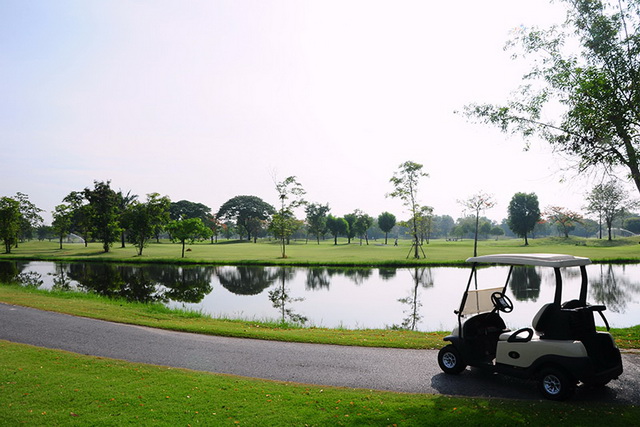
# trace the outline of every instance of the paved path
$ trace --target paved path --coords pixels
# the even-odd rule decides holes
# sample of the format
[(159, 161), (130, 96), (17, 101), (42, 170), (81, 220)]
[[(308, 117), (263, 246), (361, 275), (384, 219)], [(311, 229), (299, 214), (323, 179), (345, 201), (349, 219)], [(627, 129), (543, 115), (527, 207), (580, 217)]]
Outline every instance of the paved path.
[[(0, 303), (0, 339), (84, 354), (166, 366), (276, 380), (313, 384), (405, 392), (527, 399), (540, 399), (534, 382), (523, 381), (470, 369), (458, 376), (444, 375), (438, 367), (435, 350), (405, 350), (288, 343), (198, 335), (114, 323), (54, 313)], [(608, 387), (598, 390), (579, 387), (574, 399), (581, 401), (604, 401), (640, 404), (640, 389), (637, 385), (640, 378), (640, 354), (624, 354), (624, 375)]]

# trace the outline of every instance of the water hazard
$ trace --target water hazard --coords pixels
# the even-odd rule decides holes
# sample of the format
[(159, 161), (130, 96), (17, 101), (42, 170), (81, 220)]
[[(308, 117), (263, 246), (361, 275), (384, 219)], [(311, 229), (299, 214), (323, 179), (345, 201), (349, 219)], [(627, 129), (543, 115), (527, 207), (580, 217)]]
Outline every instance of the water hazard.
[[(74, 291), (92, 292), (109, 297), (115, 296), (143, 302), (161, 302), (169, 306), (193, 309), (216, 317), (298, 322), (308, 326), (356, 328), (403, 328), (423, 331), (450, 330), (457, 320), (452, 310), (457, 309), (470, 272), (469, 268), (431, 267), (386, 269), (380, 268), (318, 268), (142, 265), (102, 263), (4, 262), (0, 263), (0, 282), (19, 281), (25, 286)], [(593, 304), (607, 305), (606, 315), (612, 327), (624, 327), (640, 324), (640, 265), (603, 265), (587, 266), (590, 282), (588, 301)], [(552, 301), (555, 285), (552, 269), (523, 267), (515, 269), (508, 286), (508, 295), (514, 302), (514, 311), (503, 316), (508, 326), (514, 328), (530, 325), (531, 320), (542, 304)], [(503, 286), (507, 276), (508, 267), (488, 267), (478, 272), (482, 286)], [(579, 269), (564, 269), (564, 300), (577, 299), (579, 287)]]

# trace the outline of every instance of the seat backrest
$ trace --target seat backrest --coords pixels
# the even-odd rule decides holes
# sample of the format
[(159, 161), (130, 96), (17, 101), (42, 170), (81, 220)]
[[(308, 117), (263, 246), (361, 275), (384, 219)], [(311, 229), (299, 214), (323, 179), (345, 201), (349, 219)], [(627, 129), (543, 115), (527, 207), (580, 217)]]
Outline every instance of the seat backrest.
[(538, 335), (543, 335), (547, 328), (551, 320), (554, 303), (547, 303), (541, 307), (541, 308), (534, 317), (532, 322), (532, 326)]

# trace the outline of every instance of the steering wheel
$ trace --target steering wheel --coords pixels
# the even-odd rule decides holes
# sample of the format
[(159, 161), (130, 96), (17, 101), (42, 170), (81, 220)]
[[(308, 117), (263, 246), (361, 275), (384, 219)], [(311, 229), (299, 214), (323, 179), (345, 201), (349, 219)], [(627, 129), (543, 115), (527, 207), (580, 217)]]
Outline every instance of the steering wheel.
[(491, 301), (496, 309), (505, 313), (510, 313), (513, 309), (513, 304), (511, 300), (507, 296), (501, 292), (494, 292), (491, 296)]

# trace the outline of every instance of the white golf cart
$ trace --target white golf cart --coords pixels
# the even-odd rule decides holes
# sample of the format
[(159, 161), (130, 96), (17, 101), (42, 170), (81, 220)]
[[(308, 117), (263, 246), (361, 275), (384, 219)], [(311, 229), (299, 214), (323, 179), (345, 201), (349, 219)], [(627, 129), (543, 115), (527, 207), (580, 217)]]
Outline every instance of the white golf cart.
[[(457, 314), (458, 322), (451, 335), (444, 338), (449, 344), (440, 350), (438, 357), (439, 366), (447, 374), (458, 374), (469, 366), (526, 379), (538, 379), (540, 390), (545, 397), (554, 400), (563, 400), (572, 395), (578, 382), (595, 386), (603, 386), (623, 372), (620, 352), (609, 332), (596, 332), (593, 312), (599, 313), (608, 331), (610, 327), (603, 313), (606, 309), (604, 305), (591, 305), (587, 303), (587, 275), (585, 266), (592, 262), (587, 258), (553, 254), (504, 254), (473, 257), (466, 261), (472, 263), (471, 274)], [(555, 272), (555, 293), (553, 302), (543, 305), (533, 319), (531, 328), (523, 328), (513, 332), (507, 329), (499, 312), (508, 313), (513, 310), (513, 304), (505, 294), (514, 266), (552, 267)], [(480, 264), (498, 264), (511, 266), (504, 286), (478, 290), (477, 273)], [(562, 282), (561, 269), (579, 267), (582, 281), (578, 298), (562, 303)]]

